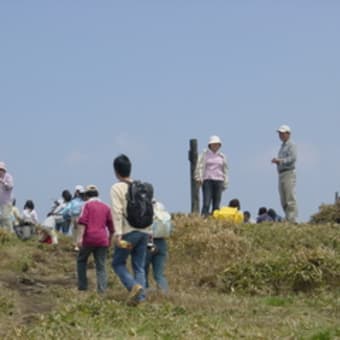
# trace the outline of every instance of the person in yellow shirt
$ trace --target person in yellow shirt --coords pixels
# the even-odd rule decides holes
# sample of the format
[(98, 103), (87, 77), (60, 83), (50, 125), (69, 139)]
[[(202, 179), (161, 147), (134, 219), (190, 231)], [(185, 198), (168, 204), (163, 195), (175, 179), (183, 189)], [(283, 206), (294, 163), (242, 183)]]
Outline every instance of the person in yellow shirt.
[(244, 221), (244, 217), (242, 211), (240, 211), (240, 204), (239, 199), (235, 198), (231, 200), (230, 201), (227, 207), (221, 207), (223, 208), (214, 211), (213, 213), (213, 217), (218, 220), (224, 220), (233, 223), (237, 224), (245, 222)]

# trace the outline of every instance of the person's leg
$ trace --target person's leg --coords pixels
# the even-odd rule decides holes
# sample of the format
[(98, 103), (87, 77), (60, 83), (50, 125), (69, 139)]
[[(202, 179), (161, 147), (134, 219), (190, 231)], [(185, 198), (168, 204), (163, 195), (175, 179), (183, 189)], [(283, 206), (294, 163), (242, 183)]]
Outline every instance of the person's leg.
[(212, 181), (210, 180), (204, 180), (202, 186), (203, 201), (202, 205), (202, 209), (201, 214), (206, 217), (207, 216), (209, 215), (210, 208), (212, 197)]
[(107, 288), (107, 280), (106, 269), (105, 265), (107, 253), (107, 247), (95, 247), (93, 251), (94, 258), (95, 262), (96, 270), (97, 286), (97, 290), (99, 293), (103, 293)]
[(62, 222), (58, 222), (56, 221), (55, 225), (55, 229), (57, 232), (61, 232), (62, 230)]
[(13, 224), (11, 216), (12, 209), (12, 205), (10, 204), (5, 204), (1, 206), (1, 226), (10, 232), (13, 232)]
[(78, 234), (77, 218), (79, 217), (72, 217), (71, 223), (72, 225), (72, 237), (73, 243), (75, 247), (75, 250), (78, 250), (77, 245), (76, 247)]
[(284, 183), (285, 183), (284, 178), (284, 172), (283, 174), (279, 174), (279, 180), (278, 184), (279, 194), (280, 198), (281, 206), (285, 214), (285, 217), (287, 220), (286, 205), (285, 186)]
[[(145, 288), (146, 284), (145, 271), (145, 263), (147, 250), (148, 234), (141, 232), (136, 232), (138, 235), (138, 240), (134, 246), (131, 252), (131, 263), (134, 274), (135, 282)], [(141, 292), (136, 299), (139, 301), (145, 300), (145, 293)]]
[(151, 264), (152, 258), (151, 252), (148, 250), (147, 249), (145, 264), (145, 281), (146, 279), (145, 287), (148, 288), (149, 288), (149, 279), (148, 281), (149, 273), (149, 268)]
[(220, 208), (220, 204), (223, 190), (223, 181), (212, 181), (212, 211), (217, 210)]
[(132, 288), (135, 282), (133, 277), (129, 271), (128, 270), (126, 265), (128, 256), (130, 255), (130, 250), (126, 248), (121, 248), (116, 245), (115, 248), (112, 261), (112, 267), (114, 271), (117, 275), (124, 286), (130, 291)]
[(286, 219), (290, 222), (294, 223), (296, 222), (297, 214), (296, 193), (295, 195), (296, 181), (296, 173), (293, 171), (289, 171), (285, 173), (284, 174), (282, 182), (283, 190), (285, 194), (285, 209)]
[(65, 219), (65, 220), (62, 225), (62, 231), (64, 235), (68, 235), (69, 234), (70, 224), (71, 223), (70, 219)]
[[(137, 283), (134, 276), (128, 271), (127, 266), (127, 260), (129, 255), (132, 255), (134, 249), (139, 241), (141, 232), (135, 231), (123, 235), (123, 239), (132, 245), (132, 249), (122, 248), (116, 245), (115, 248), (112, 263), (112, 267), (114, 271), (118, 276), (125, 287), (130, 291)], [(144, 261), (142, 265), (144, 266)], [(146, 249), (146, 243), (145, 246)], [(145, 257), (144, 260), (145, 262)], [(144, 272), (144, 267), (143, 269)]]
[(164, 274), (165, 265), (167, 256), (167, 243), (165, 239), (155, 239), (154, 241), (157, 248), (157, 252), (156, 254), (152, 256), (153, 276), (156, 282), (157, 282), (157, 286), (165, 293), (169, 292), (168, 291), (168, 283), (166, 278)]
[(86, 271), (87, 273), (87, 264), (88, 258), (92, 251), (92, 248), (88, 247), (82, 247), (79, 252), (77, 258), (77, 264), (78, 284), (78, 289), (81, 290), (87, 290), (88, 286)]

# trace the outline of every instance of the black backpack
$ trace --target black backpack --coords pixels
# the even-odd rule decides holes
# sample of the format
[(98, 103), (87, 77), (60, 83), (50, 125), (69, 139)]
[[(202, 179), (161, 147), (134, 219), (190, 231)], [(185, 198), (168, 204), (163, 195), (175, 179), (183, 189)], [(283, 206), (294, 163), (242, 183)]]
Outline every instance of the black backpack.
[(127, 215), (126, 217), (129, 223), (133, 227), (142, 229), (152, 225), (153, 221), (153, 192), (153, 188), (151, 184), (145, 182), (137, 181), (133, 181), (129, 186), (127, 194)]

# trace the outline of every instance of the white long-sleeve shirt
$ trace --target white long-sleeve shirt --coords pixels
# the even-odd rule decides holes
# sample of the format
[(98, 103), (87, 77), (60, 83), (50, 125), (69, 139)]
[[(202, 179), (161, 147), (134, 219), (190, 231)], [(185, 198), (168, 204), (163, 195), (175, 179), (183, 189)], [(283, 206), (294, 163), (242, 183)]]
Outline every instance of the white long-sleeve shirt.
[(28, 209), (24, 209), (22, 213), (22, 218), (24, 222), (28, 223), (37, 224), (38, 222), (38, 217), (37, 213), (34, 209), (32, 210)]

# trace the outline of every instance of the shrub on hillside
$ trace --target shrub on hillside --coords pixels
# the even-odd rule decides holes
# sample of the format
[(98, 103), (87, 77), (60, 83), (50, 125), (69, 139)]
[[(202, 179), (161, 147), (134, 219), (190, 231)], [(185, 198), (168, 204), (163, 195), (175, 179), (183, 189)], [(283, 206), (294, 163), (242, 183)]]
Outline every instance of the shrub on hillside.
[(320, 287), (336, 288), (340, 287), (340, 261), (335, 255), (335, 253), (327, 249), (309, 249), (305, 248), (297, 251), (292, 251), (284, 256), (280, 255), (269, 258), (248, 258), (229, 267), (221, 275), (222, 287), (222, 291), (227, 292), (237, 292), (249, 294), (271, 295), (288, 294), (292, 292), (308, 292)]
[(340, 201), (339, 201), (335, 204), (331, 204), (325, 205), (327, 204), (322, 204), (319, 208), (319, 212), (311, 216), (311, 223), (319, 224), (326, 223), (340, 223)]

